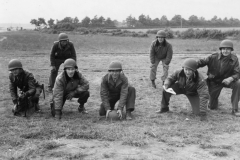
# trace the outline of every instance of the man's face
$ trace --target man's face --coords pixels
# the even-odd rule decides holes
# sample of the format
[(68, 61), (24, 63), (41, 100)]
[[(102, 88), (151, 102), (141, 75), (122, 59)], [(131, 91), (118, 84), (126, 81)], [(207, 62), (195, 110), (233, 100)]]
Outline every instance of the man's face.
[(74, 76), (76, 69), (73, 67), (68, 67), (70, 68), (66, 68), (66, 72), (69, 77), (72, 78)]
[(185, 75), (189, 78), (193, 76), (194, 71), (188, 68), (184, 67), (184, 71)]
[(158, 39), (159, 43), (162, 43), (163, 42), (165, 38), (163, 37), (161, 37), (157, 36), (157, 41)]
[(11, 70), (11, 74), (12, 72), (14, 76), (18, 76), (21, 72), (22, 69), (19, 68)]
[(227, 56), (231, 54), (232, 49), (227, 47), (225, 48), (221, 48), (221, 53), (224, 55), (222, 56)]
[(121, 71), (119, 70), (113, 70), (109, 71), (109, 72), (113, 79), (118, 79)]
[(61, 46), (66, 46), (68, 41), (66, 40), (62, 40), (61, 42), (60, 40)]

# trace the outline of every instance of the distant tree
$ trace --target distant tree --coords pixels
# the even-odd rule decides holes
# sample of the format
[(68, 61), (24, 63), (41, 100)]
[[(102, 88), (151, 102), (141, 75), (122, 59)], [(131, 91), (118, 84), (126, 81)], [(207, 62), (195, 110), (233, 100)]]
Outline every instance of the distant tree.
[(44, 18), (38, 18), (38, 22), (41, 28), (42, 27), (43, 28), (44, 27), (48, 24), (46, 23)]
[(147, 20), (145, 15), (141, 14), (138, 18), (138, 22), (139, 22), (143, 25), (147, 25)]
[(131, 15), (126, 18), (126, 22), (128, 27), (135, 27), (137, 22), (138, 21), (134, 18), (136, 17), (132, 17)]
[(168, 26), (169, 22), (166, 16), (164, 15), (163, 15), (160, 20), (160, 25), (163, 26)]
[(189, 17), (189, 21), (190, 25), (194, 26), (198, 26), (199, 24), (199, 20), (197, 16), (193, 15)]
[(51, 28), (53, 28), (54, 24), (54, 20), (50, 18), (51, 19), (46, 22), (48, 22), (48, 26)]
[(170, 21), (171, 26), (181, 26), (181, 15), (175, 15)]
[(61, 23), (73, 23), (74, 22), (73, 18), (69, 17), (66, 17), (62, 20), (58, 22)]
[(74, 25), (75, 24), (78, 24), (79, 22), (79, 20), (76, 16), (73, 20)]
[(85, 27), (89, 27), (90, 21), (91, 23), (91, 19), (89, 17), (85, 17), (81, 22), (82, 26)]
[(33, 19), (29, 22), (33, 25), (36, 25), (34, 26), (38, 29), (40, 25), (39, 24), (38, 20), (34, 19)]
[(105, 22), (105, 26), (107, 27), (111, 27), (115, 26), (114, 21), (110, 20), (112, 19), (108, 17)]

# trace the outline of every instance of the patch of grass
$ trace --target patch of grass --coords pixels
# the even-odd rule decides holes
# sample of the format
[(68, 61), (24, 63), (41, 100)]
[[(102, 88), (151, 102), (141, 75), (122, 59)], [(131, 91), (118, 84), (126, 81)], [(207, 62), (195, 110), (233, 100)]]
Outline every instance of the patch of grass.
[(46, 151), (58, 148), (59, 147), (64, 145), (65, 144), (60, 144), (54, 141), (49, 141), (51, 142), (44, 142), (39, 146), (37, 147), (40, 149), (44, 151)]
[(227, 152), (223, 151), (215, 151), (210, 153), (213, 155), (219, 157), (227, 157), (228, 156)]

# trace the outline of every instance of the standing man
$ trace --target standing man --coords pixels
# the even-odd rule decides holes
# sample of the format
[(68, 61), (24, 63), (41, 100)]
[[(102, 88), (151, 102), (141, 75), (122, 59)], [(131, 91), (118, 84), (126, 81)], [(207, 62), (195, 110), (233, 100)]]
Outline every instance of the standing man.
[(171, 87), (177, 95), (182, 94), (186, 95), (190, 102), (194, 113), (200, 115), (201, 121), (206, 120), (206, 114), (209, 97), (207, 86), (203, 76), (197, 71), (197, 63), (194, 59), (190, 58), (189, 58), (184, 61), (183, 65), (183, 69), (178, 70), (176, 71), (171, 75), (167, 78), (164, 84), (164, 89), (162, 95), (161, 109), (156, 113), (164, 113), (169, 111), (169, 104), (170, 98), (172, 94), (168, 91)]
[[(11, 59), (8, 65), (8, 69), (10, 72), (9, 77), (10, 81), (9, 88), (12, 99), (14, 105), (12, 111), (16, 116), (20, 115), (20, 112), (24, 111), (24, 107), (29, 104), (28, 102), (31, 97), (31, 101), (34, 107), (35, 107), (35, 111), (40, 111), (39, 104), (38, 105), (39, 99), (39, 97), (42, 91), (42, 87), (35, 79), (32, 73), (29, 72), (25, 70), (23, 70), (22, 64), (19, 60), (15, 59)], [(31, 106), (30, 106), (28, 107), (33, 107)], [(22, 102), (27, 102), (25, 103)]]
[(240, 114), (238, 111), (238, 104), (240, 96), (240, 82), (239, 77), (240, 71), (238, 57), (234, 54), (230, 53), (233, 51), (233, 45), (232, 41), (228, 40), (223, 40), (220, 44), (219, 48), (220, 52), (219, 53), (215, 53), (205, 58), (198, 60), (198, 67), (201, 67), (208, 66), (207, 76), (208, 74), (207, 82), (209, 90), (210, 98), (209, 106), (208, 107), (213, 110), (218, 108), (218, 98), (223, 87), (230, 88), (232, 89), (231, 104), (232, 102), (232, 114), (237, 115), (235, 116), (240, 116)]
[(49, 83), (48, 88), (49, 92), (52, 92), (52, 89), (54, 85), (56, 77), (57, 77), (58, 71), (60, 66), (66, 59), (71, 58), (75, 60), (76, 62), (76, 52), (73, 43), (70, 41), (69, 40), (68, 35), (65, 33), (60, 33), (58, 39), (59, 41), (54, 42), (54, 44), (52, 48), (50, 56), (51, 68), (51, 73), (49, 79)]
[(120, 62), (115, 61), (111, 62), (108, 69), (108, 73), (102, 78), (100, 93), (101, 98), (102, 102), (99, 112), (100, 116), (106, 116), (108, 119), (108, 115), (111, 110), (114, 110), (114, 106), (119, 99), (119, 103), (117, 108), (117, 112), (119, 116), (120, 119), (122, 119), (123, 108), (126, 106), (126, 119), (131, 121), (132, 117), (132, 116), (131, 112), (134, 111), (135, 107), (136, 92), (134, 87), (129, 86), (128, 80), (127, 78), (122, 71), (122, 65)]
[(170, 64), (172, 57), (173, 54), (172, 45), (166, 41), (166, 34), (163, 30), (159, 30), (156, 35), (156, 40), (153, 41), (151, 45), (150, 52), (150, 63), (151, 61), (150, 79), (152, 83), (152, 87), (155, 88), (156, 88), (155, 80), (156, 78), (157, 68), (159, 64), (160, 61), (162, 61), (163, 69), (163, 75), (161, 78), (163, 84), (168, 75), (169, 64)]
[(55, 84), (53, 90), (53, 100), (52, 98), (53, 103), (51, 103), (51, 111), (52, 115), (56, 117), (57, 119), (61, 119), (63, 106), (66, 100), (70, 100), (73, 98), (78, 98), (79, 108), (78, 106), (78, 111), (81, 113), (87, 113), (87, 112), (84, 106), (88, 99), (90, 94), (88, 90), (89, 88), (89, 83), (79, 71), (76, 63), (74, 59), (66, 59), (64, 63), (64, 71), (57, 76)]

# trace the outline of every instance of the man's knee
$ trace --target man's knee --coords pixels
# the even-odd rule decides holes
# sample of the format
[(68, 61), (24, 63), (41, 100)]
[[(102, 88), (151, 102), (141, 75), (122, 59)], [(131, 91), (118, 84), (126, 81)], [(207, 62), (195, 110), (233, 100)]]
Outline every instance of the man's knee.
[(136, 93), (136, 89), (134, 87), (130, 86), (128, 88), (128, 93)]

